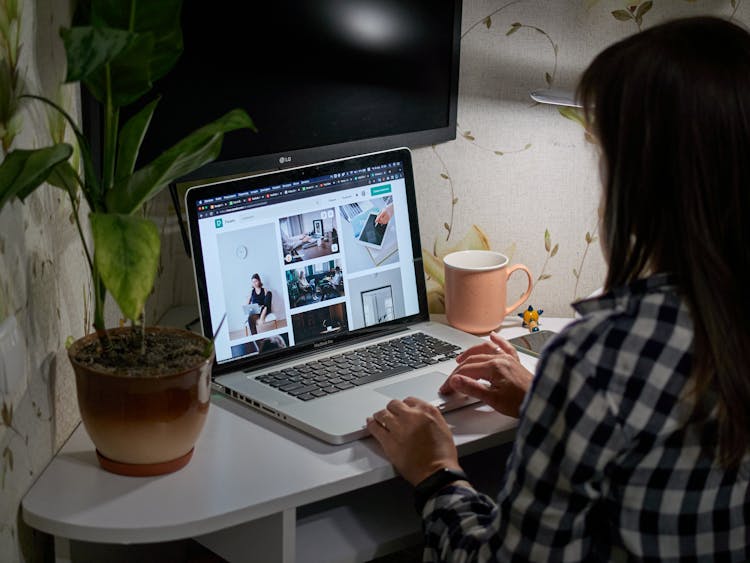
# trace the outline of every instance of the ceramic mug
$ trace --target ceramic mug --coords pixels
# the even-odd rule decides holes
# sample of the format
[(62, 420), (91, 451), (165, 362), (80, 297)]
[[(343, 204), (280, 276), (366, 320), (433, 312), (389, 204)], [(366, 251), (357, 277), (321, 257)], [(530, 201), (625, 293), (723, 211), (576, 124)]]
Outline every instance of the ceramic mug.
[[(486, 250), (465, 250), (448, 254), (443, 258), (445, 280), (444, 284), (446, 317), (449, 325), (466, 332), (477, 334), (485, 334), (498, 328), (506, 316), (521, 305), (530, 295), (533, 287), (532, 276), (528, 268), (522, 264), (508, 266), (509, 258), (498, 252)], [(519, 270), (525, 272), (528, 279), (528, 286), (521, 298), (507, 307), (507, 281), (511, 274)]]

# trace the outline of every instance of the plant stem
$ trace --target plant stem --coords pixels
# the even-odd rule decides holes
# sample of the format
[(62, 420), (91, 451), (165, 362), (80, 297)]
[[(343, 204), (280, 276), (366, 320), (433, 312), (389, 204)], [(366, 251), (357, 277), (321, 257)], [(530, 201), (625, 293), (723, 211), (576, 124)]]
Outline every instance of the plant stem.
[(66, 182), (65, 186), (71, 203), (72, 211), (81, 242), (85, 253), (89, 268), (93, 276), (93, 261), (89, 251), (79, 218), (79, 209), (76, 203), (76, 200), (73, 194), (73, 190)]
[(114, 107), (112, 97), (111, 74), (111, 69), (109, 64), (105, 65), (106, 87), (104, 147), (102, 174), (102, 183), (103, 197), (113, 186), (114, 182), (115, 164), (115, 160), (117, 148), (118, 125), (119, 119), (119, 109)]

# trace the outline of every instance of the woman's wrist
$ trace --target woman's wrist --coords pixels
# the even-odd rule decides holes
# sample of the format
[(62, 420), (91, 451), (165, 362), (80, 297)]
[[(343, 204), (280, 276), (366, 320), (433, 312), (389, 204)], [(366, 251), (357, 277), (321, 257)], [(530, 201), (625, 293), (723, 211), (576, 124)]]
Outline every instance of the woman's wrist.
[(454, 468), (444, 467), (435, 471), (417, 484), (414, 490), (414, 499), (416, 511), (421, 515), (425, 505), (430, 499), (443, 489), (450, 485), (460, 484), (466, 486), (470, 486), (467, 475), (459, 468)]

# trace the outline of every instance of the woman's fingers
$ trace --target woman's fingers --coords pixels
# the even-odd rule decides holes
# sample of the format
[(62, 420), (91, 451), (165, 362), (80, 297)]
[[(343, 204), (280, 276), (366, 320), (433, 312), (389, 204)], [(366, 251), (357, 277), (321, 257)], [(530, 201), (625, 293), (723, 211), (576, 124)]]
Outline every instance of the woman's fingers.
[(460, 363), (464, 361), (469, 358), (478, 354), (494, 354), (498, 352), (498, 345), (491, 342), (487, 341), (480, 344), (474, 346), (466, 350), (460, 354), (456, 357), (456, 361)]
[(518, 355), (517, 351), (511, 344), (496, 333), (492, 332), (494, 333), (490, 333), (490, 338), (494, 345), (502, 351), (507, 354), (511, 355), (513, 358), (518, 359)]
[(487, 404), (492, 404), (494, 393), (493, 389), (484, 384), (473, 379), (458, 374), (451, 376), (450, 381), (453, 389), (468, 396), (475, 398)]

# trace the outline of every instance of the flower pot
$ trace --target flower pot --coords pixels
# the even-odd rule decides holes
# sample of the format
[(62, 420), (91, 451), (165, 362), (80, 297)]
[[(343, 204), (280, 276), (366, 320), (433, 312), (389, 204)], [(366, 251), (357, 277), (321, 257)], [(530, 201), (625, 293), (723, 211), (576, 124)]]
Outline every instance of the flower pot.
[[(186, 465), (192, 456), (194, 445), (204, 425), (209, 408), (211, 371), (214, 354), (207, 358), (201, 356), (186, 367), (161, 373), (142, 374), (136, 368), (116, 372), (82, 361), (79, 357), (81, 351), (92, 347), (99, 337), (94, 333), (75, 341), (69, 348), (68, 355), (75, 371), (78, 403), (83, 424), (96, 447), (101, 466), (108, 471), (133, 476), (158, 475), (175, 471)], [(150, 327), (145, 330), (151, 339), (164, 335), (185, 340), (204, 348), (208, 341), (200, 335), (183, 330), (163, 327)], [(130, 328), (120, 328), (107, 331), (112, 338), (132, 333)]]

